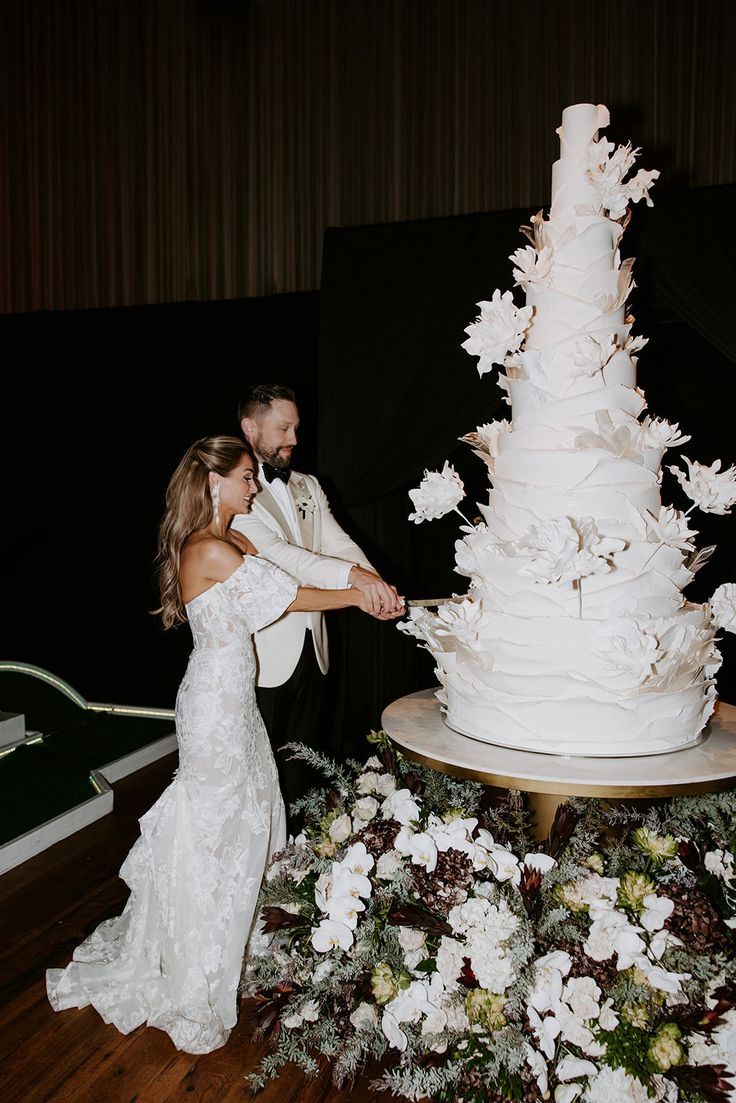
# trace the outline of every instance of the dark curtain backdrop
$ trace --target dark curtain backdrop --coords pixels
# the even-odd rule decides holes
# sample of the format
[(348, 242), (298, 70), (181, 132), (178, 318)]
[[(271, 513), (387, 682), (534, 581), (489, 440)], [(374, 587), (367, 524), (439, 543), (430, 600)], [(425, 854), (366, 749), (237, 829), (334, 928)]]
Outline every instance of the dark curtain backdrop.
[(152, 576), (156, 537), (167, 481), (186, 448), (201, 435), (238, 433), (238, 396), (253, 383), (279, 380), (298, 388), (303, 417), (300, 454), (307, 471), (316, 465), (316, 401), (318, 292), (219, 303), (192, 303), (86, 311), (41, 312), (0, 317), (4, 375), (0, 453), (0, 497), (5, 521), (0, 549), (2, 612), (0, 619), (0, 657), (40, 665), (71, 682), (87, 699), (171, 707), (192, 645), (187, 626), (166, 633), (148, 612), (158, 604)]
[[(488, 374), (480, 380), (473, 360), (460, 347), (464, 327), (474, 319), (474, 302), (511, 287), (511, 265), (506, 258), (521, 241), (518, 228), (532, 211), (517, 211), (407, 224), (330, 230), (325, 241), (320, 337), (320, 468), (340, 516), (374, 559), (375, 565), (409, 597), (436, 597), (466, 590), (466, 581), (452, 571), (459, 521), (456, 515), (416, 526), (410, 523), (408, 489), (417, 485), (424, 468), (436, 468), (449, 457), (464, 478), (468, 495), (464, 508), (473, 517), (473, 503), (488, 493), (484, 465), (456, 438), (506, 410), (501, 392)], [(736, 234), (728, 214), (736, 200), (736, 187), (721, 187), (665, 196), (651, 209), (637, 208), (624, 241), (624, 254), (637, 256), (633, 302), (638, 331), (651, 338), (640, 359), (640, 379), (654, 414), (678, 420), (694, 438), (685, 453), (707, 463), (720, 456), (728, 465), (736, 459), (734, 364), (736, 360), (736, 277), (730, 260), (736, 249)], [(434, 683), (430, 657), (394, 628), (351, 613), (339, 619), (333, 657), (340, 679), (334, 729), (349, 745), (367, 726), (379, 724), (382, 708), (397, 696)], [(718, 543), (718, 555), (692, 588), (692, 599), (704, 600), (720, 582), (736, 578), (736, 519), (696, 514), (702, 544)], [(731, 659), (722, 677), (722, 693), (736, 686), (736, 649), (728, 639), (724, 650)], [(666, 474), (664, 498), (683, 502), (673, 478)]]
[(550, 163), (557, 154), (555, 128), (566, 103), (605, 101), (613, 111), (612, 136), (644, 146), (646, 164), (663, 169), (663, 187), (691, 187), (736, 181), (735, 65), (736, 7), (731, 0), (2, 0), (0, 24), (0, 311), (9, 312), (241, 297), (317, 288), (324, 228), (538, 205), (547, 200)]

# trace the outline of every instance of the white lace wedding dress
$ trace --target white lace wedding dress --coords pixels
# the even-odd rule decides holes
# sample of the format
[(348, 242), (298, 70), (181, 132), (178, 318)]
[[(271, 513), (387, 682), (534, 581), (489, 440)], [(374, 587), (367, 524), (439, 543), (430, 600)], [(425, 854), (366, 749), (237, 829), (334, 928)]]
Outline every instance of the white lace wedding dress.
[(278, 568), (257, 557), (249, 555), (226, 581), (215, 585), (188, 603), (187, 613), (195, 644), (175, 705), (180, 767), (172, 783), (140, 821), (141, 833), (119, 872), (132, 891), (123, 914), (100, 925), (75, 951), (68, 968), (47, 971), (48, 996), (55, 1010), (93, 1005), (104, 1019), (126, 1034), (144, 1022), (166, 1031), (180, 1050), (204, 1054), (224, 1044), (237, 1019), (237, 1001), (244, 950), (254, 922), (255, 907), (264, 870), (272, 854), (285, 844), (285, 818), (274, 759), (254, 695), (255, 665), (251, 634), (279, 617), (296, 596), (297, 583)]

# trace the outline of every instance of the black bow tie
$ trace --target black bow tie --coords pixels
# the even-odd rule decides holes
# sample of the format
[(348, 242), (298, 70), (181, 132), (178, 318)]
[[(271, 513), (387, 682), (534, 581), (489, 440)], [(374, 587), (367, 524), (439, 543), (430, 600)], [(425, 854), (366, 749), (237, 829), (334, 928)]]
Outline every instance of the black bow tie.
[(270, 483), (275, 479), (279, 479), (287, 485), (290, 477), (290, 468), (278, 468), (268, 463), (264, 462), (262, 464), (263, 474), (267, 482)]

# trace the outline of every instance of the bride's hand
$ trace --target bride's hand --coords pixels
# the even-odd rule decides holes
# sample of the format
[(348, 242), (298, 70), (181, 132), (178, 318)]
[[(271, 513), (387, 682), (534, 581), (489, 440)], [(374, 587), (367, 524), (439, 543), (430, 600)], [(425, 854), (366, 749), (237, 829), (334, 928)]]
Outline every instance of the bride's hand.
[(369, 595), (365, 594), (357, 590), (355, 592), (357, 607), (377, 619), (383, 621), (396, 619), (405, 615), (406, 611), (403, 597), (396, 595), (393, 605), (389, 608), (374, 612), (371, 603)]

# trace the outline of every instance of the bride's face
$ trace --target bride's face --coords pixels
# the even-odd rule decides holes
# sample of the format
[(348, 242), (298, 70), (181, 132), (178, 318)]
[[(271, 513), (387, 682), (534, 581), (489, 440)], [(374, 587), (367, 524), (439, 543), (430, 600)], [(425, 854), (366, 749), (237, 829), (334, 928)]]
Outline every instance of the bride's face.
[(217, 476), (220, 483), (220, 510), (224, 517), (250, 512), (252, 503), (259, 489), (253, 464), (249, 456), (245, 456), (240, 464), (226, 476)]

